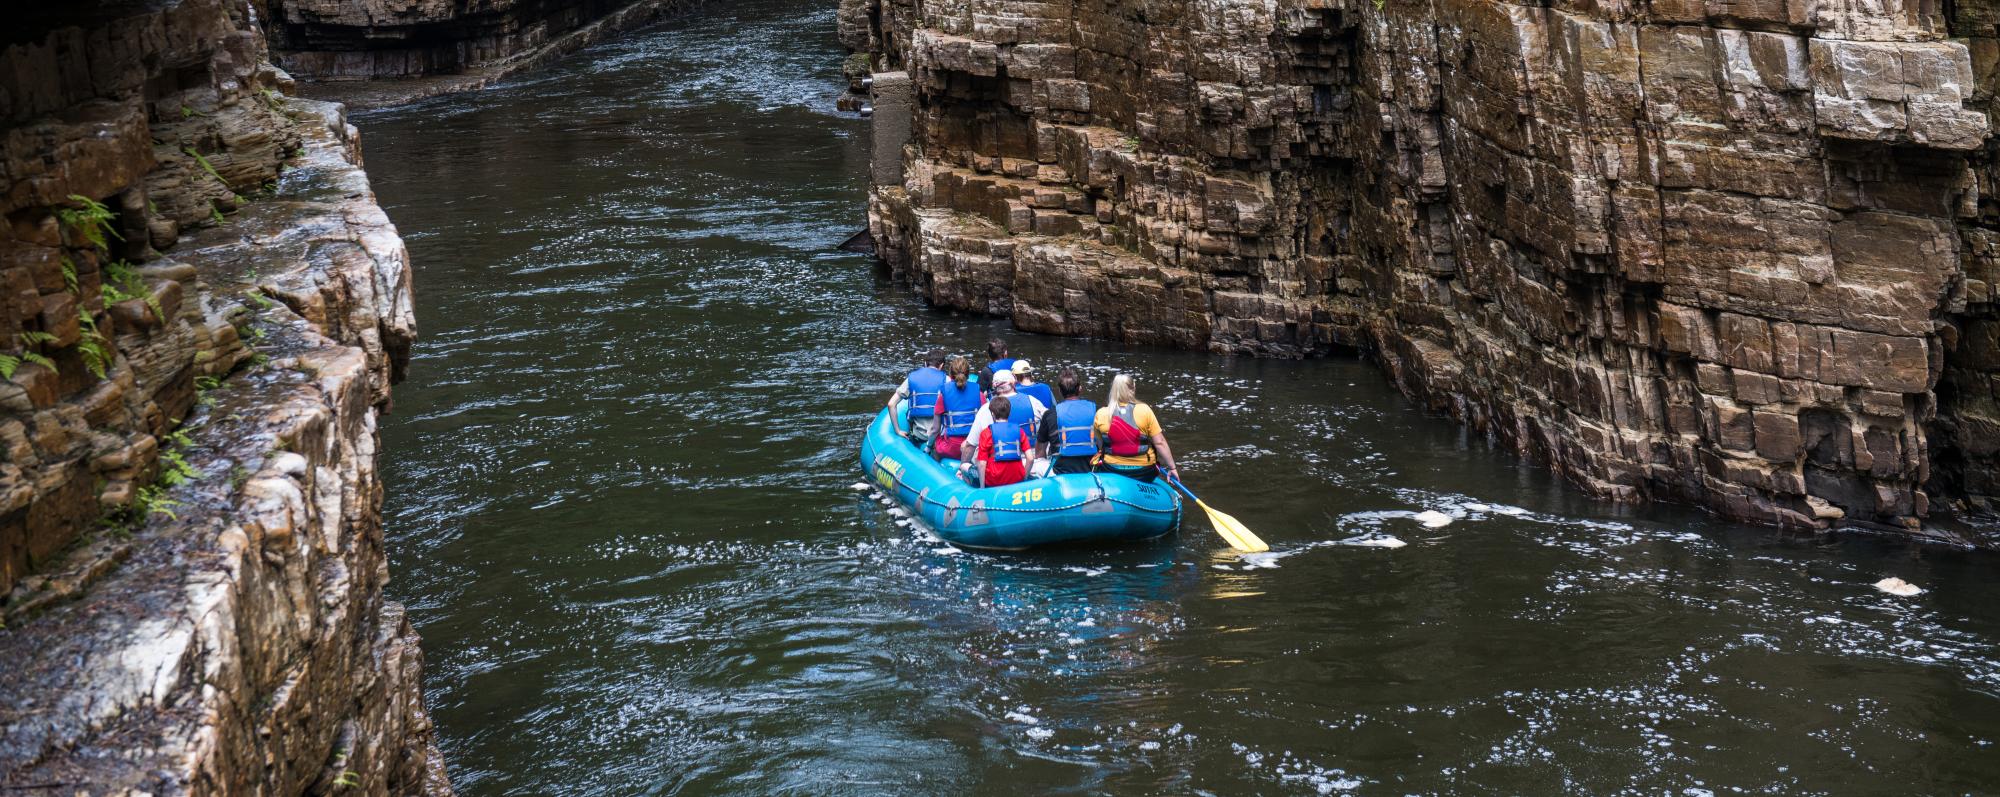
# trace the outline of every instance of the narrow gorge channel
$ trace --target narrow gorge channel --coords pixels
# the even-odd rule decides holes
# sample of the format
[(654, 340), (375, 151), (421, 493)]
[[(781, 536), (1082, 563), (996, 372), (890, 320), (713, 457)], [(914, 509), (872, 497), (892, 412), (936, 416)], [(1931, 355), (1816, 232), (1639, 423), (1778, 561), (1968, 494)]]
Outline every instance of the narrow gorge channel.
[[(1402, 397), (1378, 368), (1358, 359), (1265, 360), (1025, 334), (996, 319), (935, 311), (864, 257), (829, 250), (865, 222), (868, 126), (831, 108), (846, 85), (829, 2), (756, 0), (714, 5), (489, 89), (358, 115), (376, 194), (408, 243), (424, 330), (382, 429), (389, 586), (423, 637), (426, 694), (453, 784), (462, 794), (1729, 793), (1977, 793), (2000, 781), (2000, 562), (1992, 555), (1881, 537), (1810, 537), (1730, 523), (1687, 507), (1609, 504)], [(909, 531), (855, 484), (858, 431), (920, 348), (972, 351), (997, 334), (1044, 369), (1074, 364), (1099, 394), (1113, 371), (1134, 372), (1165, 418), (1191, 484), (1272, 542), (1271, 556), (1235, 558), (1192, 516), (1178, 537), (1138, 548), (1016, 556), (961, 553)], [(1892, 575), (1928, 591), (1899, 599), (1870, 586)], [(1372, 534), (1407, 541), (1399, 550), (1349, 544)], [(1428, 509), (1454, 518), (1430, 528), (1410, 517)]]

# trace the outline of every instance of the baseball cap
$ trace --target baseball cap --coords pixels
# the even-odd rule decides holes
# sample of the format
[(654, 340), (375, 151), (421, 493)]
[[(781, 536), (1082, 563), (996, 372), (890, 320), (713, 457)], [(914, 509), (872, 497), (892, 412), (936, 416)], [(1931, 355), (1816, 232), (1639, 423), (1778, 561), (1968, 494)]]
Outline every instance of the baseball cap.
[(1012, 370), (1001, 370), (993, 373), (991, 380), (992, 384), (1010, 383), (1016, 382)]
[(1025, 374), (1033, 372), (1033, 366), (1028, 360), (1022, 359), (1017, 359), (1012, 365), (1010, 370), (1015, 374)]

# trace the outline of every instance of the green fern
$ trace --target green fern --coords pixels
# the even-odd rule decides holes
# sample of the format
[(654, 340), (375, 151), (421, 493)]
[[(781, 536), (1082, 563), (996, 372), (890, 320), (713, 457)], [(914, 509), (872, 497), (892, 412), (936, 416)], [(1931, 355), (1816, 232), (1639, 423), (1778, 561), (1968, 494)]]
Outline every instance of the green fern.
[(224, 179), (205, 156), (189, 147), (183, 147), (182, 152), (194, 158), (200, 168), (226, 188), (230, 187), (228, 181)]
[(100, 379), (105, 378), (111, 365), (115, 360), (115, 355), (110, 346), (110, 341), (99, 331), (95, 318), (86, 310), (79, 309), (78, 319), (83, 334), (78, 344), (78, 350), (83, 356), (87, 370)]
[(29, 330), (18, 333), (18, 339), (24, 347), (56, 342), (58, 338), (53, 334), (42, 331)]
[[(107, 301), (122, 301), (134, 298), (142, 298), (161, 324), (165, 324), (167, 319), (155, 293), (146, 283), (142, 275), (127, 261), (119, 260), (106, 266), (105, 271), (106, 286), (104, 290)], [(114, 283), (119, 288), (115, 291), (120, 298), (112, 299)]]
[(61, 273), (67, 289), (72, 293), (80, 293), (77, 267), (71, 259), (66, 256), (61, 259)]
[(83, 206), (79, 209), (63, 208), (57, 210), (56, 214), (62, 225), (70, 229), (85, 242), (99, 249), (108, 251), (108, 239), (124, 240), (121, 235), (109, 225), (116, 215), (107, 206), (83, 196), (72, 194), (67, 198)]
[(227, 220), (218, 207), (211, 203), (211, 219), (213, 223), (219, 226), (227, 224)]
[(23, 362), (40, 365), (54, 372), (58, 372), (55, 363), (48, 358), (38, 353), (32, 352), (24, 352), (18, 356), (6, 354), (0, 354), (0, 379), (11, 379)]
[(166, 448), (161, 452), (160, 459), (163, 466), (159, 481), (161, 485), (169, 488), (198, 479), (201, 474), (186, 459), (184, 451), (180, 447)]

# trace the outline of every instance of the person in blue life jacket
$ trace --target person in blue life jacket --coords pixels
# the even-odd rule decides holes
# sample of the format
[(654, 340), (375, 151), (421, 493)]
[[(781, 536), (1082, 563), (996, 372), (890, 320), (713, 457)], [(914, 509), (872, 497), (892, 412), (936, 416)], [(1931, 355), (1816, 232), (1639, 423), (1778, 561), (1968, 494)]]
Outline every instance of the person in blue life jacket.
[(1086, 473), (1092, 471), (1092, 461), (1097, 452), (1097, 445), (1092, 435), (1097, 405), (1081, 396), (1081, 379), (1072, 368), (1064, 368), (1055, 380), (1062, 397), (1054, 406), (1052, 411), (1044, 414), (1036, 436), (1042, 456), (1052, 461), (1051, 474)]
[(992, 376), (1003, 371), (1010, 371), (1015, 360), (1009, 356), (1006, 342), (998, 338), (991, 338), (987, 347), (988, 365), (979, 371), (978, 378), (980, 390), (991, 393), (993, 389)]
[(1008, 420), (1025, 430), (1034, 430), (1047, 409), (1039, 400), (1015, 392), (1012, 371), (998, 371), (993, 374), (994, 391), (988, 398), (988, 405), (979, 409), (975, 416), (968, 440), (963, 445), (961, 460), (968, 463), (972, 462), (974, 444), (981, 438), (981, 432), (994, 421), (992, 398), (1008, 397), (1010, 401), (1001, 419)]
[(989, 400), (989, 405), (999, 417), (975, 435), (969, 447), (976, 447), (977, 480), (974, 485), (982, 487), (994, 487), (1015, 484), (1026, 480), (1035, 458), (1028, 425), (1012, 422), (1011, 404), (1028, 400), (1019, 396), (998, 395)]
[(960, 459), (968, 436), (973, 432), (973, 422), (985, 403), (985, 396), (970, 379), (971, 363), (967, 358), (955, 355), (948, 361), (946, 369), (948, 379), (941, 388), (934, 412), (939, 424), (935, 445), (931, 453), (935, 459)]
[(933, 348), (926, 354), (923, 367), (912, 371), (888, 399), (887, 405), (893, 412), (899, 401), (908, 400), (906, 437), (921, 449), (934, 439), (937, 428), (936, 412), (938, 400), (949, 377), (942, 368), (946, 356), (944, 350)]
[(1015, 392), (1023, 395), (1032, 396), (1045, 407), (1053, 408), (1057, 402), (1054, 394), (1048, 385), (1036, 382), (1033, 377), (1034, 367), (1027, 359), (1015, 359), (1010, 368), (1015, 380)]

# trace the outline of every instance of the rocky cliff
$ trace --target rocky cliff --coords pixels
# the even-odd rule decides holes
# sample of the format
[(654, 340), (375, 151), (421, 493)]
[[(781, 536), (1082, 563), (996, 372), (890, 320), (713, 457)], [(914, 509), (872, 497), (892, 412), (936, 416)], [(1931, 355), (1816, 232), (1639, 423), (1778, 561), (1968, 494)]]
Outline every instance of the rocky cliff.
[(401, 607), (386, 601), (375, 424), (406, 361), (414, 330), (407, 256), (360, 170), (358, 143), (339, 106), (286, 97), (290, 79), (268, 64), (255, 7), (238, 0), (164, 0), (160, 2), (50, 5), (15, 15), (0, 45), (8, 67), (0, 82), (0, 368), (0, 666), (0, 791), (83, 793), (448, 793), (420, 693), (421, 658)]
[[(256, 0), (264, 11), (274, 60), (298, 80), (326, 84), (313, 91), (365, 106), (392, 104), (428, 95), (474, 88), (523, 69), (533, 68), (617, 32), (643, 25), (687, 4), (687, 0), (310, 0)], [(388, 78), (405, 79), (386, 84), (362, 85), (355, 82)]]
[(2000, 444), (2000, 318), (1993, 293), (2000, 282), (2000, 161), (1992, 124), (2000, 61), (1996, 3), (1851, 0), (1385, 0), (1075, 0), (842, 0), (842, 40), (874, 58), (878, 155), (869, 226), (888, 265), (936, 304), (1008, 316), (1024, 330), (1293, 357), (1346, 347), (1373, 351), (1404, 391), (1544, 461), (1601, 496), (1695, 502), (1734, 518), (1810, 529), (1842, 521), (1913, 529), (1945, 502), (1988, 509)]

